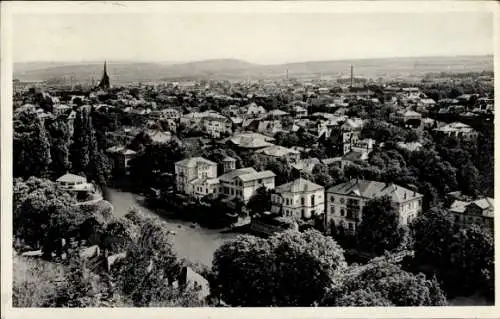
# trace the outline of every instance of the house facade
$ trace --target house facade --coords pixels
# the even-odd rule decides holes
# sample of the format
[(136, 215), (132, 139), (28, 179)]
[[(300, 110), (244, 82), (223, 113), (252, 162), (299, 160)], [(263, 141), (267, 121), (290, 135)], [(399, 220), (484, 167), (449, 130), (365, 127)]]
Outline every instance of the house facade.
[(438, 134), (446, 135), (450, 137), (455, 137), (463, 141), (472, 141), (476, 140), (478, 136), (478, 132), (468, 125), (459, 122), (455, 122), (446, 125), (442, 127), (434, 129)]
[(204, 180), (217, 178), (217, 164), (202, 157), (194, 157), (182, 160), (175, 163), (176, 187), (177, 191), (187, 194), (194, 195), (197, 190), (196, 187), (206, 186)]
[(218, 178), (220, 182), (219, 187), (219, 193), (227, 196), (241, 199), (246, 203), (252, 196), (259, 187), (263, 186), (269, 189), (274, 189), (275, 185), (275, 174), (271, 171), (268, 170), (259, 172), (250, 167), (233, 170), (222, 175)]
[(461, 227), (465, 227), (476, 224), (491, 231), (494, 229), (494, 198), (485, 197), (474, 201), (468, 202), (457, 200), (453, 202), (448, 210), (448, 215), (451, 221)]
[(296, 219), (308, 219), (325, 214), (324, 213), (324, 187), (302, 178), (300, 178), (291, 182), (278, 186), (275, 191), (271, 196), (271, 212), (288, 217), (293, 217)]
[(369, 200), (385, 196), (389, 197), (395, 206), (399, 214), (399, 225), (406, 225), (417, 217), (422, 208), (422, 203), (423, 195), (395, 184), (364, 180), (355, 179), (348, 182), (336, 185), (328, 189), (326, 193), (326, 225), (328, 229), (330, 226), (341, 227), (351, 234), (355, 233), (358, 226), (362, 219), (362, 212), (363, 208)]

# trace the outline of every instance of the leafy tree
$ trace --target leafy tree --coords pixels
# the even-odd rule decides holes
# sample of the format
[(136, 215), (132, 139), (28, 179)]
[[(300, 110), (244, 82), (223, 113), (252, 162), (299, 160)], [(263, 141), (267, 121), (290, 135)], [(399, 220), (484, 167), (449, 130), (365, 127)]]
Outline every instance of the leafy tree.
[(327, 166), (324, 164), (319, 163), (315, 165), (312, 172), (314, 182), (325, 187), (326, 187), (332, 184), (333, 180), (333, 178), (329, 175), (329, 171)]
[(346, 266), (342, 250), (331, 238), (325, 237), (315, 230), (309, 230), (304, 233), (289, 231), (272, 237), (268, 239), (261, 239), (251, 236), (241, 236), (234, 240), (223, 245), (215, 252), (212, 269), (213, 277), (210, 283), (212, 292), (231, 305), (236, 306), (311, 306), (320, 300), (328, 288), (335, 283), (339, 275)]
[(70, 148), (70, 156), (73, 169), (77, 172), (85, 172), (89, 164), (90, 160), (89, 137), (90, 133), (88, 124), (89, 118), (87, 112), (84, 110), (80, 109), (76, 114), (73, 124), (74, 129), (73, 138), (73, 143)]
[(373, 260), (368, 264), (360, 266), (353, 266), (347, 271), (341, 288), (331, 290), (321, 304), (328, 306), (387, 306), (391, 305), (398, 306), (442, 306), (446, 305), (446, 298), (435, 280), (429, 280), (422, 274), (417, 275), (404, 271), (397, 265), (387, 261), (385, 257), (380, 257)]
[(48, 174), (48, 170), (52, 160), (50, 150), (50, 145), (47, 133), (42, 121), (33, 113), (24, 112), (15, 116), (14, 125), (13, 156), (13, 164), (14, 176), (27, 178), (31, 176), (46, 177)]
[(50, 136), (51, 154), (52, 163), (51, 164), (51, 170), (57, 177), (71, 170), (70, 149), (71, 137), (67, 121), (63, 118), (59, 118), (54, 121), (47, 124), (47, 129)]
[(132, 239), (133, 244), (128, 246), (125, 258), (113, 265), (112, 272), (113, 281), (117, 284), (118, 290), (122, 292), (124, 296), (130, 299), (134, 306), (173, 305), (181, 303), (193, 306), (198, 305), (196, 299), (188, 300), (194, 295), (174, 288), (172, 284), (180, 274), (181, 264), (173, 249), (165, 223), (155, 218), (145, 217), (141, 212), (133, 212), (126, 217), (140, 228), (137, 239)]
[(342, 307), (380, 307), (395, 306), (392, 302), (384, 297), (381, 292), (376, 291), (374, 292), (368, 289), (361, 289), (345, 294), (338, 298), (335, 302), (335, 306)]
[(54, 306), (57, 293), (57, 286), (56, 281), (64, 276), (64, 269), (62, 265), (39, 259), (34, 259), (18, 256), (13, 256), (13, 298), (12, 302), (14, 307), (41, 307)]
[(486, 293), (492, 299), (493, 295), (494, 279), (494, 251), (493, 238), (488, 232), (476, 225), (474, 225), (465, 229), (461, 229), (455, 234), (453, 243), (450, 248), (450, 259), (445, 276), (450, 276), (449, 281), (449, 288), (460, 291), (464, 293), (472, 293), (479, 289)]
[[(58, 190), (54, 183), (48, 180), (40, 179), (33, 177), (25, 182), (17, 178), (14, 182), (13, 224), (14, 228), (14, 234), (22, 239), (28, 244), (36, 247), (41, 243), (49, 239), (49, 234), (55, 233), (59, 223), (60, 219), (55, 216), (64, 216), (65, 212), (77, 214), (76, 210), (72, 210), (72, 206), (75, 201), (68, 193)], [(68, 222), (73, 218), (68, 217)], [(53, 232), (49, 232), (52, 228)], [(61, 232), (61, 236), (65, 234)]]
[(437, 209), (433, 209), (417, 217), (410, 226), (414, 240), (414, 247), (415, 261), (420, 264), (428, 264), (436, 266), (439, 269), (443, 269), (448, 265), (450, 257), (450, 248), (454, 240), (455, 228), (452, 222), (446, 217), (444, 212)]
[(399, 225), (399, 213), (389, 197), (386, 196), (368, 201), (362, 210), (362, 217), (356, 233), (358, 244), (363, 248), (380, 255), (386, 251), (390, 251), (396, 249), (401, 243), (404, 237), (404, 231)]
[(249, 200), (247, 204), (247, 208), (253, 213), (251, 214), (256, 214), (261, 213), (265, 211), (269, 211), (271, 208), (271, 194), (269, 190), (268, 191), (266, 187), (262, 186), (258, 188)]

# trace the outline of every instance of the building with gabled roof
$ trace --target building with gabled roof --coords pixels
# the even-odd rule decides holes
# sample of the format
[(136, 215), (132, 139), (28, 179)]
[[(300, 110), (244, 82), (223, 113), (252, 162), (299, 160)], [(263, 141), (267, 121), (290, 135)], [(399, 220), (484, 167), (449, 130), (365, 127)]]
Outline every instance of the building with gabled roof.
[(494, 226), (494, 199), (489, 197), (483, 197), (485, 198), (480, 198), (473, 201), (454, 200), (448, 209), (448, 215), (451, 221), (461, 227), (465, 227), (476, 224), (493, 232)]
[(244, 168), (236, 169), (219, 176), (220, 185), (219, 186), (219, 193), (229, 197), (238, 198), (242, 200), (246, 203), (252, 196), (258, 188), (263, 186), (268, 189), (274, 189), (275, 185), (275, 174), (269, 170), (257, 172), (253, 167), (248, 167)]
[(277, 145), (272, 145), (256, 151), (255, 153), (266, 158), (283, 159), (287, 160), (290, 163), (297, 163), (300, 159), (300, 152), (296, 150)]
[(175, 164), (176, 186), (177, 191), (191, 195), (194, 195), (196, 190), (195, 187), (200, 187), (200, 181), (203, 181), (204, 186), (207, 179), (213, 179), (217, 178), (217, 163), (208, 160), (202, 157), (192, 157), (176, 162)]
[(324, 187), (303, 178), (299, 178), (291, 182), (276, 187), (275, 191), (271, 196), (271, 212), (284, 216), (293, 217), (296, 219), (308, 219), (325, 214), (324, 213)]
[(367, 202), (373, 199), (388, 196), (396, 208), (399, 214), (399, 224), (406, 225), (416, 218), (422, 208), (422, 203), (423, 195), (411, 190), (392, 183), (387, 183), (365, 180), (353, 179), (353, 180), (330, 187), (326, 193), (327, 211), (327, 225), (344, 228), (348, 233), (355, 233), (357, 227), (362, 219), (362, 209)]

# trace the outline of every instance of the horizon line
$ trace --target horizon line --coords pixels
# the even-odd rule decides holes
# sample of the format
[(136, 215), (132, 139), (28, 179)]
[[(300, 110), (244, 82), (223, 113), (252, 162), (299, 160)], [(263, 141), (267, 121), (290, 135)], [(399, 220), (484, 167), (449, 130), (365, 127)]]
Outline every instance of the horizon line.
[[(397, 59), (426, 58), (445, 58), (468, 57), (484, 57), (489, 56), (494, 57), (494, 53), (482, 53), (484, 54), (479, 54), (433, 55), (398, 56), (363, 57), (355, 58), (351, 58), (347, 57), (326, 59), (311, 60), (289, 61), (270, 63), (262, 63), (252, 62), (244, 59), (229, 57), (211, 58), (195, 60), (174, 61), (162, 60), (144, 60), (122, 59), (114, 59), (115, 63), (149, 63), (153, 64), (158, 63), (164, 63), (172, 65), (194, 63), (212, 61), (230, 60), (243, 62), (260, 66), (269, 66), (293, 64), (319, 62), (342, 61), (367, 60)], [(69, 60), (42, 60), (16, 61), (11, 62), (14, 64), (43, 63), (66, 63), (70, 64), (101, 63), (103, 61), (112, 62), (113, 60), (106, 57), (101, 59), (67, 61)]]

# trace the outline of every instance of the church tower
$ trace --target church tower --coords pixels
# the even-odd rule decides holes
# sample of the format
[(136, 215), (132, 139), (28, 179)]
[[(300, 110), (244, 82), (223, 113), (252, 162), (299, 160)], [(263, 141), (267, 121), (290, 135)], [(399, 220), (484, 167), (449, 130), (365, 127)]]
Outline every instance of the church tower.
[(107, 69), (106, 60), (104, 63), (104, 67), (103, 74), (102, 78), (99, 84), (99, 88), (104, 89), (108, 89), (110, 88), (110, 84), (109, 77), (107, 73)]

